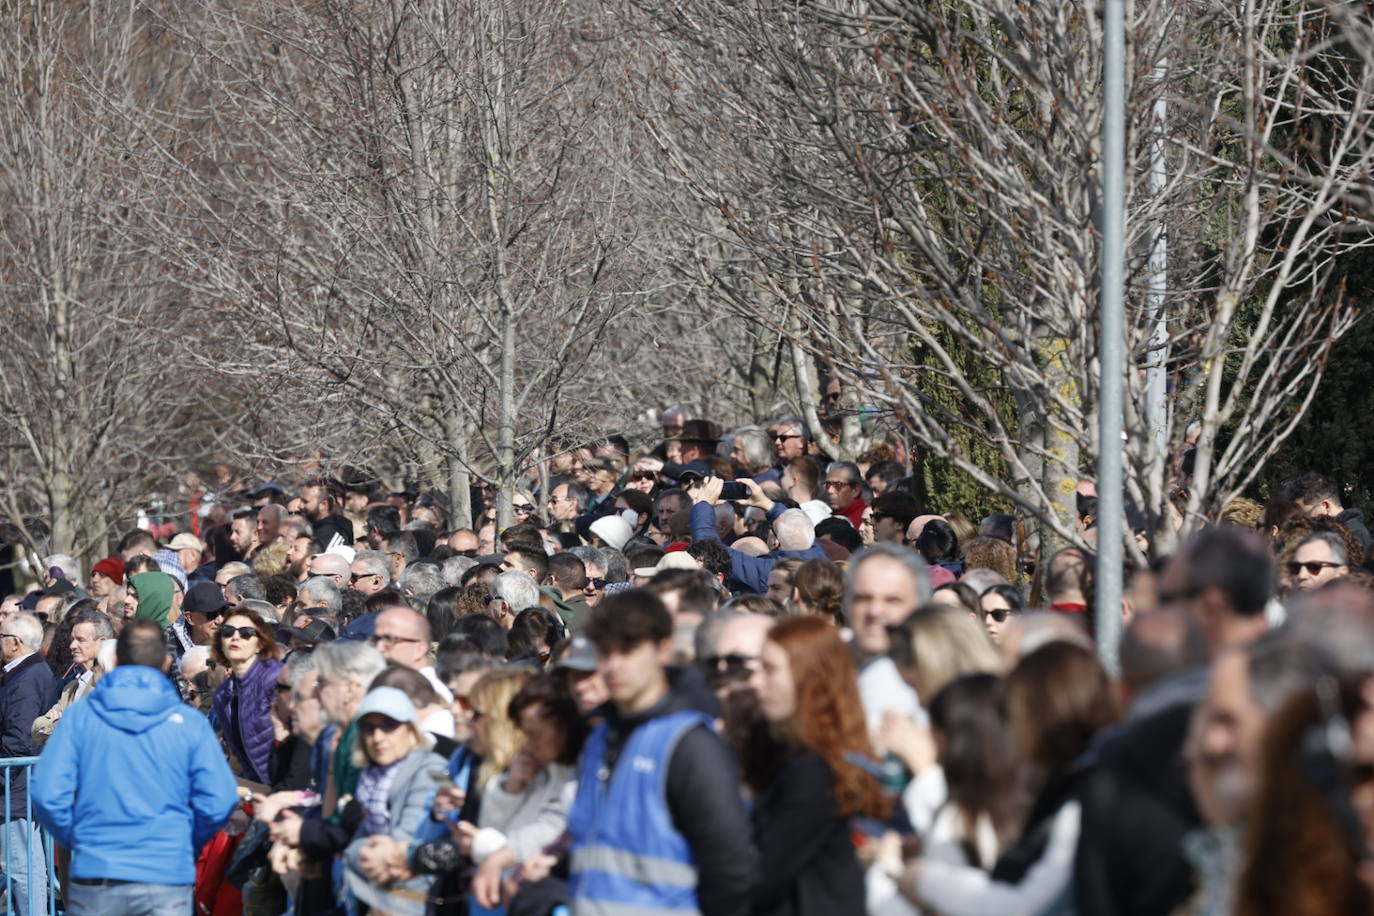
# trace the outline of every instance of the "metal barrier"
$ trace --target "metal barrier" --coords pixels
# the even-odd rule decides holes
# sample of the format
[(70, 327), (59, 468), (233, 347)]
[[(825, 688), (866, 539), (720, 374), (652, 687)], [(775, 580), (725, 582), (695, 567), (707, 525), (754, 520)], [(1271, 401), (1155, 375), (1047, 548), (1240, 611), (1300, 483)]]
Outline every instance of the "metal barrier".
[[(3, 829), (0, 833), (0, 842), (3, 846), (4, 900), (10, 907), (9, 911), (32, 916), (53, 916), (56, 912), (57, 881), (55, 877), (52, 838), (33, 818), (32, 801), (28, 789), (33, 769), (39, 757), (0, 758), (0, 777), (3, 781), (4, 811)], [(22, 855), (14, 848), (11, 813), (12, 788), (17, 770), (22, 774), (25, 791), (24, 817), (29, 829), (24, 830)], [(15, 898), (16, 866), (21, 868), (25, 890), (21, 901)]]

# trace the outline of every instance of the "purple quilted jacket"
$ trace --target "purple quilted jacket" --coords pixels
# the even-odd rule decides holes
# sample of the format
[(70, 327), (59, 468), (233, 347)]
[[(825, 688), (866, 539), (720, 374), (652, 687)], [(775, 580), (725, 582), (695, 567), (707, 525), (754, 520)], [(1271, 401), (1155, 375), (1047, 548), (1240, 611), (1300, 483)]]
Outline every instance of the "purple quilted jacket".
[[(258, 659), (242, 679), (232, 676), (220, 686), (213, 697), (212, 721), (239, 763), (242, 777), (263, 784), (269, 784), (269, 761), (274, 742), (274, 734), (270, 716), (270, 708), (275, 692), (275, 684), (283, 663), (270, 659)], [(233, 715), (233, 698), (236, 692), (239, 696), (237, 721)]]

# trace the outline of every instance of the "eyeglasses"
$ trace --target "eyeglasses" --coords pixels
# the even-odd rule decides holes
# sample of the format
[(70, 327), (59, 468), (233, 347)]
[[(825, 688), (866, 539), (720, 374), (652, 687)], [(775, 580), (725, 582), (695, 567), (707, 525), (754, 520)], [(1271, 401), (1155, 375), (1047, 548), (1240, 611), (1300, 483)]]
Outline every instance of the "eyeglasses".
[(292, 689), (290, 685), (288, 684), (278, 682), (275, 686), (276, 693), (281, 694), (286, 694), (291, 693)]
[(371, 578), (380, 579), (380, 574), (355, 574), (350, 576), (350, 582), (355, 584), (363, 580)]
[(493, 594), (489, 594), (484, 597), (484, 603), (488, 604), (496, 600), (504, 600), (498, 595)]
[(9, 638), (20, 639), (20, 637), (14, 634), (4, 633), (0, 633), (0, 639)]
[(603, 578), (594, 578), (588, 577), (585, 590), (602, 591), (609, 582)]
[(823, 484), (824, 489), (852, 488), (857, 486), (857, 483), (850, 481), (844, 481), (826, 480)]
[(228, 639), (237, 634), (242, 639), (247, 640), (255, 638), (259, 635), (257, 631), (254, 627), (248, 626), (235, 627), (231, 626), (221, 626), (218, 632), (220, 639)]
[(513, 511), (528, 514), (533, 510), (533, 505), (526, 503), (521, 504), (512, 504)]
[(786, 441), (792, 439), (799, 439), (804, 438), (798, 434), (778, 434), (773, 436), (773, 441)]
[(648, 471), (638, 471), (631, 475), (631, 480), (642, 481), (656, 480), (657, 476), (656, 472)]
[(398, 644), (415, 643), (420, 643), (424, 641), (416, 638), (410, 638), (388, 634), (375, 634), (367, 639), (370, 644), (381, 647), (390, 647)]
[(986, 616), (999, 623), (1005, 622), (1012, 612), (1006, 609), (995, 609), (986, 612)]
[(1292, 561), (1285, 564), (1288, 574), (1296, 576), (1304, 568), (1310, 576), (1319, 576), (1324, 568), (1335, 568), (1347, 565), (1342, 563), (1323, 561), (1312, 561), (1302, 562)]

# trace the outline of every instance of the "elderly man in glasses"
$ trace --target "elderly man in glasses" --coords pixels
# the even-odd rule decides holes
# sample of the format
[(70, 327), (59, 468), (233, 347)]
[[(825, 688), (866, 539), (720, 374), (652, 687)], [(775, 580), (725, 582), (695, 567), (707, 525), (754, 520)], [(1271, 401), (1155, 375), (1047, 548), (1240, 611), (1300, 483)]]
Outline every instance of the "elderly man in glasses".
[(406, 606), (396, 605), (384, 609), (376, 618), (373, 633), (369, 640), (388, 662), (415, 670), (426, 677), (446, 705), (453, 702), (453, 694), (437, 675), (434, 667), (430, 662), (431, 627), (427, 618)]
[(365, 596), (370, 596), (388, 587), (391, 582), (390, 568), (385, 555), (381, 552), (368, 550), (359, 552), (354, 558), (350, 566), (350, 585)]

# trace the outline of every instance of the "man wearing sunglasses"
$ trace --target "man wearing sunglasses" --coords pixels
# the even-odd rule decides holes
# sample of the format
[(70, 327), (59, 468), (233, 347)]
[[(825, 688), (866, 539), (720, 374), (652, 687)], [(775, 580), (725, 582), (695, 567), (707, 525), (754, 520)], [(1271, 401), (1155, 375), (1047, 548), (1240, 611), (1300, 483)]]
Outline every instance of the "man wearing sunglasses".
[(350, 586), (366, 596), (370, 596), (388, 587), (391, 582), (391, 573), (385, 554), (378, 551), (367, 550), (358, 552), (350, 566)]
[(1292, 587), (1300, 591), (1309, 591), (1320, 587), (1333, 580), (1349, 574), (1350, 568), (1345, 543), (1338, 534), (1328, 531), (1320, 531), (1307, 536), (1298, 545), (1284, 570)]

